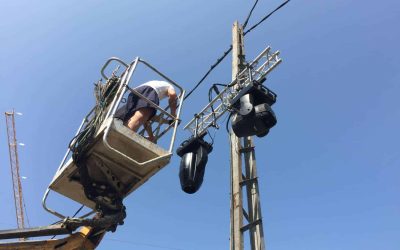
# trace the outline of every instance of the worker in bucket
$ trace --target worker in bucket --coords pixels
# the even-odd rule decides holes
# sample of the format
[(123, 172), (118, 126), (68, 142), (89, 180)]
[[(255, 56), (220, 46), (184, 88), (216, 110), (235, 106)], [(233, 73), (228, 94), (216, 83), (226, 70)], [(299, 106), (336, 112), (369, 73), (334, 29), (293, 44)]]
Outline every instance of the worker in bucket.
[[(116, 112), (115, 117), (121, 119), (124, 123), (128, 127), (135, 132), (143, 125), (148, 135), (148, 139), (154, 142), (154, 138), (151, 127), (147, 122), (156, 114), (157, 110), (150, 103), (131, 92), (128, 97), (126, 104), (122, 107)], [(165, 81), (153, 80), (144, 83), (133, 89), (157, 105), (159, 105), (160, 101), (165, 98), (168, 97), (169, 106), (171, 110), (171, 115), (176, 117), (177, 101), (177, 95), (173, 85)]]

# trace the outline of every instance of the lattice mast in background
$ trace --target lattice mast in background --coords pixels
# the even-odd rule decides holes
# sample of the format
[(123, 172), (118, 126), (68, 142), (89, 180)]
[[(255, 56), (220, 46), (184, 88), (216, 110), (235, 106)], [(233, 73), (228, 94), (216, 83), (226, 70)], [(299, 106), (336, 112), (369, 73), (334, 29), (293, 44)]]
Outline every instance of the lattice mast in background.
[(16, 215), (18, 228), (21, 229), (25, 228), (24, 208), (22, 188), (20, 174), (19, 162), (18, 155), (16, 134), (15, 121), (15, 114), (14, 110), (10, 112), (5, 112), (6, 121), (7, 129), (7, 134), (9, 150), (9, 154), (11, 171), (13, 188), (14, 199), (15, 205)]

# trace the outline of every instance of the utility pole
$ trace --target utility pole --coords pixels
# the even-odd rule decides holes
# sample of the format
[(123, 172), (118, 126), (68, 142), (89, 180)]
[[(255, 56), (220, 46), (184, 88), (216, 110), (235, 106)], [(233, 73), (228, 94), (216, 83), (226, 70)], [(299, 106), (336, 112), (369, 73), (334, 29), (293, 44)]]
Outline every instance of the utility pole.
[[(239, 138), (230, 130), (231, 167), (231, 219), (230, 250), (244, 250), (244, 232), (249, 231), (251, 250), (264, 250), (265, 247), (262, 220), (259, 193), (254, 146), (252, 137)], [(233, 26), (232, 33), (232, 80), (238, 79), (238, 75), (245, 67), (244, 39), (242, 26), (236, 21)], [(246, 211), (243, 204), (243, 187), (246, 187), (247, 211)], [(243, 172), (243, 159), (244, 161), (245, 171)], [(247, 224), (243, 225), (246, 218)], [(239, 78), (237, 84), (241, 84)]]
[(15, 114), (14, 110), (10, 112), (5, 112), (6, 121), (7, 129), (7, 134), (9, 150), (9, 154), (11, 171), (14, 197), (15, 206), (18, 229), (25, 229), (24, 212), (24, 206), (20, 173), (18, 154), (17, 147), (16, 131), (15, 126)]
[[(275, 69), (283, 60), (279, 57), (280, 51), (273, 52), (269, 45), (249, 63), (245, 63), (244, 42), (243, 28), (236, 21), (233, 26), (233, 33), (232, 52), (233, 56), (232, 69), (232, 81), (221, 90), (215, 91), (217, 94), (185, 127), (192, 135), (191, 143), (182, 144), (181, 147), (193, 152), (194, 148), (199, 151), (202, 139), (196, 139), (198, 135), (202, 135), (206, 133), (208, 128), (216, 126), (217, 122), (225, 113), (238, 114), (237, 107), (234, 105), (241, 102), (241, 98), (248, 94), (252, 89), (260, 87), (263, 90), (257, 90), (263, 97), (265, 102), (269, 101), (269, 106), (276, 102), (276, 94), (261, 85), (266, 79), (267, 75)], [(238, 138), (231, 129), (230, 133), (231, 173), (231, 179), (230, 238), (230, 250), (244, 250), (244, 241), (243, 234), (248, 231), (250, 237), (249, 241), (251, 245), (251, 250), (264, 250), (265, 247), (259, 193), (254, 146), (252, 137), (246, 136)], [(250, 123), (242, 123), (242, 126), (258, 126)], [(254, 135), (253, 127), (249, 127), (251, 131), (247, 135)], [(245, 194), (245, 200), (243, 200), (244, 187), (246, 191)], [(267, 134), (255, 134), (262, 137)], [(191, 166), (186, 166), (186, 170), (192, 168)], [(184, 160), (182, 164), (187, 164)], [(247, 205), (247, 210), (243, 207)]]

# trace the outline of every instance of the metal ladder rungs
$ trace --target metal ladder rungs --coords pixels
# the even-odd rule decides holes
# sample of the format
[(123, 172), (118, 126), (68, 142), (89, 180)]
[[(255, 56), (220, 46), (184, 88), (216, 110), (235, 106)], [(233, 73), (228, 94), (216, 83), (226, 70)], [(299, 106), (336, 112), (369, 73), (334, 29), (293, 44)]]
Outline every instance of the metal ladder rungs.
[(244, 226), (240, 229), (243, 233), (244, 232), (250, 229), (250, 228), (259, 224), (263, 221), (262, 220), (261, 218), (256, 220), (252, 222), (251, 222), (248, 224)]
[(239, 148), (239, 152), (244, 153), (250, 152), (254, 150), (256, 148), (253, 146), (249, 146), (251, 147), (244, 147), (240, 149)]
[(252, 183), (258, 180), (258, 177), (254, 177), (254, 178), (245, 179), (240, 182), (241, 187), (242, 186), (246, 185), (250, 183)]

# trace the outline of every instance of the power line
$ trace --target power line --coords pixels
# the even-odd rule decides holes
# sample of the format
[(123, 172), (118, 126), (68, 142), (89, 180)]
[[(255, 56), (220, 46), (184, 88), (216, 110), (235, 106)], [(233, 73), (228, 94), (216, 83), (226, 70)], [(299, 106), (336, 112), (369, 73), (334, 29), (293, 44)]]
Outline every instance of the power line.
[(243, 29), (245, 29), (250, 18), (252, 14), (252, 13), (256, 6), (259, 0), (256, 0), (247, 17), (243, 25)]
[(212, 65), (211, 66), (210, 68), (197, 84), (195, 86), (184, 98), (185, 101), (200, 85), (207, 77), (218, 64), (230, 53), (232, 49), (232, 44), (229, 49), (225, 51), (223, 55), (219, 58), (218, 57), (217, 62)]
[[(217, 62), (213, 64), (203, 77), (200, 80), (188, 93), (184, 98), (185, 101), (201, 84), (215, 68), (215, 67), (219, 65), (222, 61), (232, 50), (232, 45), (230, 45), (229, 49), (225, 51), (221, 57), (217, 59)], [(244, 36), (245, 35), (249, 33), (258, 26), (271, 16), (273, 14), (288, 3), (291, 0), (287, 0), (279, 6), (274, 10), (267, 15), (263, 17), (260, 21), (244, 32)], [(256, 1), (251, 10), (249, 13), (248, 17), (246, 18), (245, 25), (247, 25), (248, 20), (249, 20), (252, 13), (258, 2), (258, 0), (256, 0)]]
[(289, 0), (287, 0), (279, 6), (274, 10), (264, 17), (257, 23), (250, 28), (246, 31), (245, 30), (244, 35), (248, 34), (250, 32), (267, 19), (273, 14), (288, 3), (289, 2), (291, 1)]
[[(219, 63), (230, 53), (232, 49), (232, 45), (231, 45), (228, 50), (226, 50), (220, 58), (218, 58), (216, 63), (214, 63), (206, 73), (195, 86), (184, 98), (184, 100), (188, 98), (199, 86), (206, 78)], [(252, 14), (252, 13), (256, 6), (259, 0), (256, 0), (249, 13), (244, 23), (243, 28), (245, 28)]]

